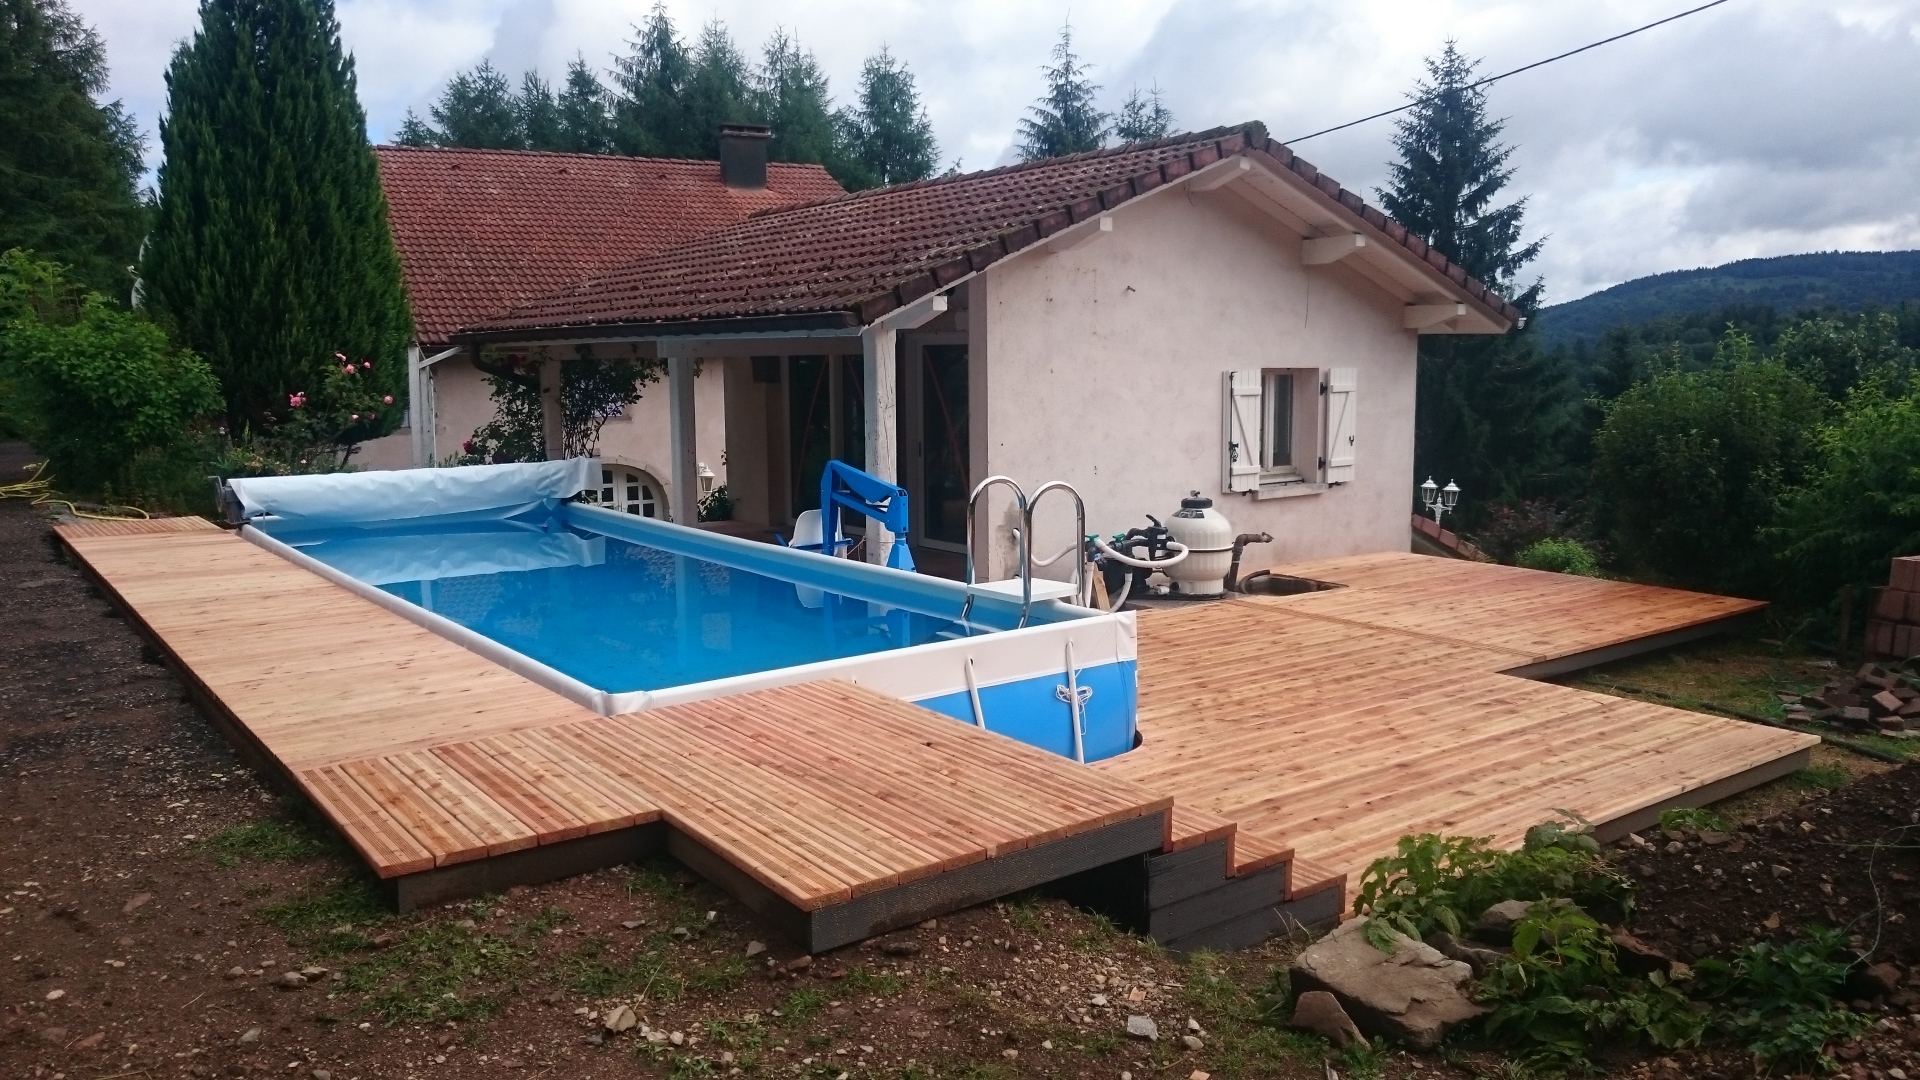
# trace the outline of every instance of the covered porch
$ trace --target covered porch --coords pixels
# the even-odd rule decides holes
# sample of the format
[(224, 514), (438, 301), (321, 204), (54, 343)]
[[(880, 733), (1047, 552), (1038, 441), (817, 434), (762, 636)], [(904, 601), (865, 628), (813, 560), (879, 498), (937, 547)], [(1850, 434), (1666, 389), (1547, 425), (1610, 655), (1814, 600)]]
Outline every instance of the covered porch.
[[(644, 335), (619, 333), (530, 342), (501, 337), (473, 347), (489, 351), (540, 356), (542, 419), (551, 456), (562, 456), (564, 417), (559, 394), (565, 365), (579, 358), (626, 355), (662, 361), (668, 410), (670, 452), (663, 515), (674, 521), (758, 539), (791, 537), (797, 517), (820, 506), (820, 481), (827, 460), (837, 459), (907, 489), (910, 510), (908, 535), (895, 537), (880, 521), (847, 514), (842, 529), (857, 542), (854, 556), (885, 565), (894, 543), (907, 542), (921, 571), (954, 578), (965, 574), (967, 498), (985, 460), (975, 424), (984, 380), (970, 352), (968, 290), (964, 284), (950, 292), (931, 294), (868, 325), (747, 329), (718, 323), (658, 328)], [(732, 508), (724, 520), (701, 521), (700, 501), (707, 490), (724, 483)], [(720, 462), (701, 460), (702, 420), (723, 427), (725, 452)], [(723, 384), (723, 411), (696, 406), (695, 382), (717, 376)], [(712, 476), (703, 489), (702, 467)]]

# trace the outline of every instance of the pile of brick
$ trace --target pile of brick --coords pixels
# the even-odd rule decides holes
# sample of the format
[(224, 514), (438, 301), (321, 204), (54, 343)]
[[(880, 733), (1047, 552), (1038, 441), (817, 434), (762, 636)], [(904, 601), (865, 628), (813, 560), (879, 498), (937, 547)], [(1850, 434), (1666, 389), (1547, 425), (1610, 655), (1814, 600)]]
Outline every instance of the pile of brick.
[(1920, 655), (1920, 555), (1893, 559), (1888, 587), (1874, 591), (1866, 631), (1865, 647), (1868, 656), (1878, 658), (1908, 659)]
[(1857, 732), (1874, 732), (1901, 737), (1920, 737), (1920, 677), (1868, 663), (1853, 675), (1831, 680), (1814, 692), (1798, 696), (1784, 695), (1786, 719), (1800, 723), (1820, 723)]

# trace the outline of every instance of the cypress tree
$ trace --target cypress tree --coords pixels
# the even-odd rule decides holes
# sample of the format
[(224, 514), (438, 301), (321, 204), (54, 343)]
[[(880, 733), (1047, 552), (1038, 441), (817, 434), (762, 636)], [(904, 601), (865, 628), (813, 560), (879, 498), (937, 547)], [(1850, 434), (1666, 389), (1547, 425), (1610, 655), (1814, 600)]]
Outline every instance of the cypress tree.
[(1100, 149), (1104, 144), (1110, 117), (1094, 106), (1094, 95), (1101, 88), (1088, 80), (1089, 66), (1082, 63), (1072, 49), (1071, 25), (1063, 26), (1052, 52), (1052, 64), (1044, 69), (1047, 91), (1027, 111), (1032, 115), (1019, 121), (1019, 141), (1015, 151), (1024, 162)]
[[(1498, 338), (1433, 334), (1420, 337), (1416, 421), (1416, 474), (1459, 483), (1464, 492), (1460, 520), (1470, 525), (1494, 505), (1525, 497), (1574, 495), (1568, 461), (1578, 429), (1577, 386), (1562, 354), (1538, 350), (1528, 332), (1518, 329)], [(1394, 142), (1401, 159), (1390, 164), (1393, 186), (1377, 192), (1385, 209), (1417, 236), (1486, 283), (1511, 293), (1518, 273), (1537, 256), (1542, 242), (1520, 243), (1526, 198), (1499, 206), (1496, 201), (1513, 176), (1507, 162), (1513, 150), (1499, 142), (1504, 123), (1488, 116), (1485, 89), (1471, 87), (1476, 66), (1449, 41), (1441, 55), (1426, 62), (1429, 79), (1416, 85), (1414, 106), (1397, 126)], [(1512, 299), (1528, 315), (1537, 307), (1541, 287), (1537, 282)]]
[(884, 47), (864, 62), (857, 107), (839, 114), (849, 157), (843, 184), (851, 189), (907, 183), (925, 179), (933, 174), (937, 160), (937, 149), (929, 118), (920, 103), (913, 76), (907, 67)]
[(156, 221), (141, 265), (146, 296), (155, 313), (172, 324), (182, 342), (207, 359), (222, 383), (231, 431), (285, 417), (289, 393), (321, 390), (320, 376), (336, 352), (374, 364), (363, 376), (396, 402), (354, 434), (362, 439), (390, 431), (404, 414), (405, 354), (412, 327), (374, 156), (367, 142), (351, 58), (342, 51), (332, 0), (201, 0), (199, 29), (175, 53), (167, 76), (168, 113), (161, 123), (162, 160)]
[(125, 303), (132, 282), (127, 270), (135, 258), (146, 220), (135, 186), (142, 170), (141, 141), (133, 122), (117, 102), (101, 104), (94, 99), (107, 85), (108, 71), (100, 37), (60, 0), (0, 0), (0, 251), (21, 247), (68, 266), (75, 280)]

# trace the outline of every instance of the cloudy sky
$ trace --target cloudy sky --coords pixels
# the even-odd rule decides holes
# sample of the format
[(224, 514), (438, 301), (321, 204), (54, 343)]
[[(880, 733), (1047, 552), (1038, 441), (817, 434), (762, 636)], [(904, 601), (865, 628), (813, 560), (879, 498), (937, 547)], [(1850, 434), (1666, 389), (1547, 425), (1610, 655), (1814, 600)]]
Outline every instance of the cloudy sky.
[[(1514, 192), (1530, 196), (1529, 233), (1548, 237), (1538, 268), (1554, 303), (1639, 275), (1748, 257), (1819, 250), (1920, 248), (1920, 0), (1734, 0), (1685, 20), (1495, 85), (1491, 101), (1516, 147)], [(1258, 118), (1285, 139), (1399, 104), (1429, 55), (1450, 36), (1497, 73), (1694, 6), (1695, 0), (1112, 0), (1096, 5), (1052, 0), (668, 0), (684, 34), (718, 17), (750, 51), (781, 25), (816, 52), (844, 100), (864, 57), (885, 44), (915, 71), (945, 158), (973, 170), (1009, 161), (1013, 126), (1040, 88), (1040, 67), (1066, 19), (1111, 108), (1133, 85), (1161, 87), (1183, 130)], [(651, 0), (338, 0), (345, 41), (354, 54), (373, 137), (386, 138), (410, 106), (422, 112), (448, 77), (486, 57), (510, 72), (534, 66), (553, 77), (576, 54), (607, 68)], [(69, 0), (106, 38), (117, 95), (149, 130), (164, 107), (163, 71), (171, 50), (195, 27), (196, 0)], [(1392, 123), (1380, 121), (1296, 145), (1302, 155), (1350, 187), (1369, 192), (1384, 179)]]

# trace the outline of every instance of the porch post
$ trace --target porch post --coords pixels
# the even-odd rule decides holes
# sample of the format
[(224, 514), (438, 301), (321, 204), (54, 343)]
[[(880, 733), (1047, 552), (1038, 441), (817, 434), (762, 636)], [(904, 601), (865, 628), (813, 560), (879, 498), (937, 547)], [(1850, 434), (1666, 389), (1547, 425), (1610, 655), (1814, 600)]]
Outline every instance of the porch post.
[(675, 523), (691, 526), (698, 522), (698, 494), (695, 401), (695, 357), (688, 355), (676, 355), (663, 341), (660, 351), (668, 357), (668, 386), (670, 401), (670, 432), (671, 456), (669, 481), (671, 488), (670, 510)]
[(561, 359), (548, 358), (541, 362), (539, 373), (542, 427), (545, 455), (548, 460), (559, 460), (565, 458), (564, 437), (564, 416), (561, 398), (563, 372)]
[(409, 346), (407, 351), (408, 373), (408, 424), (414, 467), (427, 467), (433, 464), (430, 452), (426, 448), (430, 410), (423, 389), (427, 379), (422, 348), (416, 343)]
[[(882, 322), (864, 328), (861, 335), (863, 351), (864, 393), (865, 471), (886, 482), (898, 484), (897, 440), (896, 333), (890, 324)], [(867, 518), (866, 557), (869, 563), (885, 565), (895, 537), (876, 519)]]

